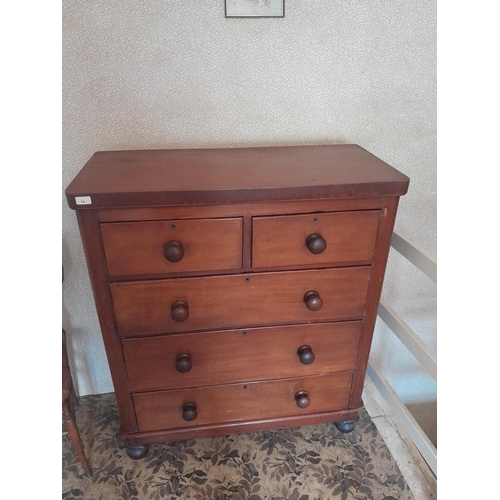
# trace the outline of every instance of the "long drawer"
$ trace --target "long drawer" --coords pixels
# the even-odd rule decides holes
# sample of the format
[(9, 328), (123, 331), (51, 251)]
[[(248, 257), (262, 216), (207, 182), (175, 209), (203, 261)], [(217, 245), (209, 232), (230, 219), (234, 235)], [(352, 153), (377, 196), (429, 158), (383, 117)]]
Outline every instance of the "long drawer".
[(109, 276), (124, 276), (201, 271), (239, 269), (242, 263), (242, 218), (229, 218), (227, 219), (205, 219), (107, 223), (100, 224)]
[(349, 322), (327, 323), (213, 332), (178, 334), (156, 337), (123, 340), (123, 350), (129, 378), (129, 384), (132, 391), (160, 390), (214, 385), (253, 380), (266, 380), (314, 375), (354, 370), (356, 362), (357, 348), (362, 322)]
[(119, 335), (125, 337), (174, 332), (316, 322), (321, 321), (363, 319), (371, 266), (359, 267), (274, 273), (258, 273), (250, 275), (215, 276), (199, 278), (182, 278), (150, 281), (111, 283), (111, 289)]
[(304, 378), (206, 387), (198, 389), (187, 389), (148, 393), (139, 393), (132, 395), (140, 433), (144, 432), (229, 422), (261, 420), (312, 413), (338, 410), (347, 407), (352, 379), (352, 372), (345, 372), (336, 374)]
[(318, 266), (340, 264), (344, 263), (371, 262), (373, 255), (380, 214), (379, 210), (359, 211), (260, 217), (253, 218), (252, 225), (252, 267), (259, 268), (278, 266), (314, 265)]

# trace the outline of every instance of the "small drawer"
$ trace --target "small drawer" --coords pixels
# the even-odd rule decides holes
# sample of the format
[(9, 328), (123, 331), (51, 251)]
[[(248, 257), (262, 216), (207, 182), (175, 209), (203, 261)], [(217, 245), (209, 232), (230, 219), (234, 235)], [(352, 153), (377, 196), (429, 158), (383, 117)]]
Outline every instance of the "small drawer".
[(346, 263), (366, 263), (372, 260), (374, 251), (380, 212), (379, 210), (359, 211), (264, 217), (254, 217), (252, 225), (252, 267), (257, 268), (303, 265), (332, 265)]
[(289, 324), (363, 319), (371, 266), (360, 266), (334, 269), (284, 272), (275, 272), (194, 278), (184, 278), (117, 283), (110, 284), (119, 334), (123, 337), (129, 337), (152, 334), (236, 328), (251, 326), (267, 326)]
[(149, 393), (138, 393), (133, 396), (139, 431), (144, 432), (241, 421), (262, 420), (282, 417), (338, 410), (347, 408), (352, 378), (352, 372), (346, 372), (331, 375), (264, 382), (204, 387), (199, 389), (188, 389)]
[(242, 263), (242, 218), (232, 218), (230, 219), (203, 219), (137, 222), (104, 223), (100, 224), (108, 271), (111, 277), (199, 271), (239, 269)]
[(206, 386), (254, 380), (268, 380), (355, 370), (358, 342), (362, 325), (361, 321), (328, 323), (214, 332), (207, 332), (123, 340), (123, 347), (131, 391), (144, 391)]

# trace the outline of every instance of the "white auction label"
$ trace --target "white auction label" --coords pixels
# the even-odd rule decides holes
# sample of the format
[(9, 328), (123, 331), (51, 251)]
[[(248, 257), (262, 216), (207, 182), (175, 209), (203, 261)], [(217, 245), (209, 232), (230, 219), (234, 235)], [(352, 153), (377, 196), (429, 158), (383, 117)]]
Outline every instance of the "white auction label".
[(79, 197), (75, 197), (76, 204), (79, 205), (88, 205), (92, 204), (91, 197), (89, 196), (83, 196)]

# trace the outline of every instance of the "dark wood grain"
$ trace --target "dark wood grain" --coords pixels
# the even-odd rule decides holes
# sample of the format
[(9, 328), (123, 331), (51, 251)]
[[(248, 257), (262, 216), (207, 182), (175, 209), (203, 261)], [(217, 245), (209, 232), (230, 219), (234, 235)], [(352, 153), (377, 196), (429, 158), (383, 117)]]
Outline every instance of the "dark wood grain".
[[(261, 418), (270, 418), (336, 410), (347, 407), (352, 377), (351, 371), (336, 374), (313, 377), (241, 384), (212, 386), (201, 389), (187, 389), (159, 392), (133, 394), (140, 432), (194, 425), (204, 425), (217, 423), (250, 420)], [(197, 418), (187, 422), (183, 417), (183, 407), (185, 403), (196, 403)], [(311, 404), (305, 408), (298, 407), (295, 397), (296, 392), (306, 390)]]
[[(63, 328), (62, 333), (62, 413), (68, 436), (74, 448), (78, 458), (84, 470), (85, 475), (92, 476), (92, 472), (88, 461), (77, 424), (75, 410), (75, 405), (77, 400), (73, 385), (73, 381), (70, 368), (67, 349), (66, 333)], [(63, 271), (63, 280), (64, 278), (64, 269)]]
[(357, 355), (358, 356), (352, 390), (350, 400), (350, 406), (356, 406), (360, 403), (362, 394), (368, 361), (378, 309), (390, 247), (392, 233), (393, 231), (399, 198), (395, 197), (388, 200), (386, 205), (381, 212), (381, 218), (377, 238), (373, 269), (370, 279), (370, 283), (368, 291), (362, 334)]
[[(225, 219), (166, 220), (162, 221), (127, 222), (101, 224), (101, 229), (109, 275), (113, 277), (176, 272), (222, 270), (242, 268), (242, 218)], [(182, 244), (183, 256), (179, 261), (171, 262), (165, 257), (165, 245), (172, 240)]]
[(111, 208), (98, 210), (99, 222), (136, 221), (164, 220), (173, 219), (223, 218), (240, 217), (255, 217), (267, 215), (302, 214), (312, 213), (354, 211), (359, 210), (379, 210), (386, 205), (391, 196), (386, 197), (303, 200), (285, 201), (275, 201), (256, 203), (244, 203), (213, 205), (187, 206), (140, 207), (132, 208)]
[(283, 428), (334, 422), (349, 419), (356, 419), (358, 413), (362, 406), (361, 404), (358, 408), (354, 408), (338, 410), (326, 412), (310, 413), (273, 418), (266, 418), (248, 419), (244, 421), (234, 422), (227, 422), (219, 424), (199, 425), (195, 423), (193, 426), (158, 430), (149, 432), (129, 433), (122, 433), (122, 436), (127, 444), (131, 445), (143, 443), (149, 443), (187, 439), (192, 439), (222, 435), (234, 434)]
[[(217, 328), (302, 323), (335, 320), (362, 319), (371, 267), (360, 267), (281, 273), (266, 273), (243, 275), (207, 277), (121, 283), (111, 283), (111, 288), (118, 328), (120, 335), (126, 337), (170, 332), (193, 331)], [(188, 304), (189, 316), (185, 321), (177, 322), (171, 318), (171, 305), (180, 299)], [(316, 290), (323, 300), (322, 309), (311, 312), (304, 302), (305, 292)]]
[(358, 145), (323, 145), (319, 146), (296, 146), (265, 148), (260, 147), (224, 149), (113, 151), (95, 153), (68, 187), (66, 193), (69, 206), (74, 209), (88, 210), (89, 205), (76, 205), (75, 196), (90, 196), (92, 200), (91, 208), (142, 206), (236, 203), (277, 200), (316, 199), (343, 197), (367, 197), (405, 194), (408, 187), (408, 178)]
[[(362, 325), (362, 321), (256, 328), (242, 330), (205, 332), (123, 340), (123, 348), (132, 392), (205, 386), (241, 382), (247, 380), (266, 380), (315, 375), (353, 370), (356, 364), (357, 347)], [(304, 345), (308, 345), (314, 353), (314, 361), (310, 364), (302, 364), (297, 350)], [(180, 374), (177, 368), (178, 356), (187, 354), (191, 357), (188, 363), (193, 367), (188, 371)]]
[(121, 427), (124, 432), (132, 432), (137, 431), (137, 424), (129, 387), (127, 374), (120, 341), (116, 328), (115, 316), (111, 296), (106, 270), (104, 254), (97, 216), (95, 211), (78, 211), (77, 215), (78, 223), (84, 249), (101, 331), (109, 364), (121, 420)]
[[(168, 150), (96, 152), (66, 190), (68, 202), (77, 212), (96, 304), (122, 421), (121, 433), (134, 459), (146, 452), (145, 443), (335, 421), (343, 432), (351, 429), (357, 418), (390, 243), (399, 197), (406, 193), (410, 179), (355, 144), (206, 150)], [(75, 196), (91, 196), (91, 205), (75, 205)]]
[(243, 245), (243, 256), (242, 267), (244, 271), (249, 271), (251, 267), (251, 258), (252, 236), (252, 225), (253, 217), (247, 215), (243, 217), (243, 233), (242, 237)]
[[(355, 211), (330, 213), (268, 217), (258, 217), (253, 219), (252, 250), (252, 266), (258, 268), (277, 266), (302, 265), (312, 264), (319, 266), (335, 263), (340, 265), (344, 262), (372, 261), (379, 218), (379, 210), (371, 211)], [(307, 244), (308, 236), (318, 233), (326, 242), (326, 248), (321, 253), (315, 254), (310, 251)]]

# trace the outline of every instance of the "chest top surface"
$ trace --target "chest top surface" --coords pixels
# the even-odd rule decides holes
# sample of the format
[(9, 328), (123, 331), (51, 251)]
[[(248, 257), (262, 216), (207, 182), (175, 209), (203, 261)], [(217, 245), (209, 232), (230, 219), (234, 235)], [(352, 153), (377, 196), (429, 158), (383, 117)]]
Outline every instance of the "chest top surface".
[[(235, 203), (308, 199), (324, 199), (354, 197), (399, 196), (407, 193), (409, 178), (358, 145), (323, 145), (319, 146), (299, 146), (211, 149), (139, 150), (96, 152), (66, 189), (68, 204), (73, 209), (85, 209), (117, 207)], [(90, 202), (84, 206), (76, 203), (76, 197), (90, 197)]]

